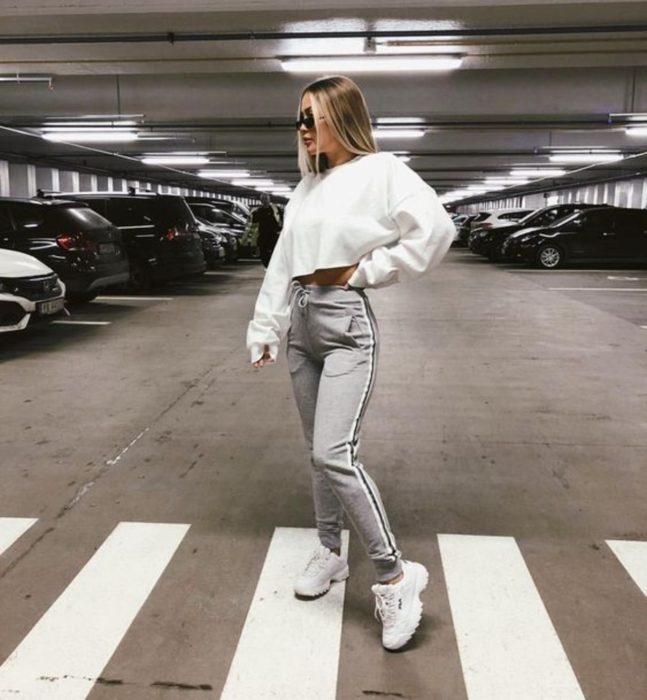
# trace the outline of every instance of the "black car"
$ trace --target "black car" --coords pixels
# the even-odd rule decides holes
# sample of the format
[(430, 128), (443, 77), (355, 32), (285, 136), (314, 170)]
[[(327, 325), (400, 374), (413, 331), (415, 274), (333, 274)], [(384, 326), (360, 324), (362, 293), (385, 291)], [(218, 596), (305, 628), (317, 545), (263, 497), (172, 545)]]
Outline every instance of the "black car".
[(571, 261), (587, 262), (592, 261), (634, 263), (647, 263), (647, 211), (639, 209), (605, 207), (576, 212), (550, 226), (529, 228), (517, 232), (508, 237), (503, 246), (503, 255), (506, 260), (527, 262), (546, 269), (555, 269)]
[(208, 268), (216, 268), (220, 263), (225, 262), (227, 257), (227, 242), (225, 236), (219, 232), (214, 228), (203, 222), (198, 217), (198, 230), (202, 243), (202, 249)]
[(93, 299), (103, 288), (125, 282), (129, 279), (129, 266), (119, 230), (109, 221), (82, 203), (56, 200), (35, 200), (1, 197), (0, 202), (0, 247), (32, 255), (53, 270), (65, 284), (68, 301), (87, 301)]
[(581, 203), (568, 203), (544, 207), (533, 212), (515, 223), (486, 230), (474, 231), (469, 241), (469, 247), (472, 252), (486, 256), (493, 261), (502, 261), (501, 249), (504, 242), (508, 236), (517, 231), (530, 227), (540, 227), (549, 226), (553, 223), (575, 212), (588, 208), (598, 207), (607, 205), (600, 205)]
[(210, 204), (192, 202), (188, 202), (192, 212), (198, 221), (208, 226), (226, 239), (224, 243), (225, 247), (227, 262), (235, 262), (239, 257), (240, 240), (244, 232), (245, 227), (238, 222), (232, 215)]
[(453, 242), (453, 246), (464, 247), (468, 245), (468, 240), (470, 232), (470, 225), (472, 221), (476, 218), (477, 214), (469, 215), (457, 228), (457, 234)]
[(202, 250), (202, 241), (198, 229), (198, 224), (184, 199), (180, 196), (146, 193), (88, 192), (84, 193), (67, 193), (56, 195), (71, 200), (83, 202), (116, 225), (121, 232), (123, 242), (131, 265), (130, 287), (134, 290), (145, 290), (158, 283), (186, 276), (203, 273), (207, 266)]
[(189, 196), (185, 198), (189, 204), (198, 203), (208, 204), (231, 215), (236, 222), (244, 228), (248, 221), (251, 214), (250, 210), (240, 203), (215, 197), (193, 196)]

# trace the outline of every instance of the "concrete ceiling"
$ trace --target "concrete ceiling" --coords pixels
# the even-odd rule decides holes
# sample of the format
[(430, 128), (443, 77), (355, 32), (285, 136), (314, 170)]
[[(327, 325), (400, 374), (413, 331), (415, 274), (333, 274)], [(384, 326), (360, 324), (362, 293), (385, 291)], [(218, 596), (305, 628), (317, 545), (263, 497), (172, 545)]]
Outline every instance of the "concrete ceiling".
[[(319, 75), (286, 74), (280, 66), (281, 57), (362, 53), (368, 36), (384, 41), (425, 41), (429, 47), (463, 54), (463, 67), (450, 73), (353, 75), (364, 91), (373, 117), (420, 117), (428, 130), (423, 139), (382, 142), (383, 149), (411, 152), (410, 165), (441, 193), (482, 180), (485, 176), (507, 173), (513, 165), (546, 165), (550, 148), (609, 147), (635, 157), (569, 175), (572, 181), (632, 175), (647, 171), (647, 139), (625, 134), (626, 113), (647, 112), (647, 2), (617, 2), (537, 0), (533, 3), (484, 0), (381, 2), (377, 1), (223, 2), (152, 0), (144, 4), (125, 0), (108, 4), (95, 0), (0, 0), (0, 75), (52, 75), (52, 87), (42, 83), (0, 84), (0, 158), (122, 174), (136, 179), (159, 178), (196, 187), (192, 171), (145, 167), (137, 158), (146, 152), (199, 151), (291, 184), (298, 182), (293, 121), (301, 88)], [(42, 141), (39, 130), (47, 118), (89, 115), (138, 115), (140, 139), (130, 145), (84, 148)], [(558, 184), (545, 181), (522, 188), (526, 191)]]

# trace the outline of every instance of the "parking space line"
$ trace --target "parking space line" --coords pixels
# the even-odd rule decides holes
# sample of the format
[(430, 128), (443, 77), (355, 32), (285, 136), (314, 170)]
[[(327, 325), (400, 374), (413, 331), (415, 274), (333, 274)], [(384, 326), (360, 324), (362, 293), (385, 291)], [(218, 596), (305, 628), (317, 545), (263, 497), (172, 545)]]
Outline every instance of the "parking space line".
[(95, 300), (106, 301), (112, 301), (110, 300), (119, 301), (172, 301), (176, 298), (172, 297), (155, 297), (151, 296), (147, 297), (141, 296), (118, 296), (97, 296)]
[[(310, 552), (319, 545), (316, 530), (295, 528), (276, 528), (264, 564), (220, 700), (266, 700), (279, 698), (283, 700), (301, 700), (306, 697), (321, 700), (335, 700), (341, 637), (345, 583), (335, 583), (326, 595), (307, 602), (296, 599), (293, 590), (293, 577), (304, 565)], [(344, 531), (342, 548), (346, 555), (348, 547), (348, 531)]]
[(565, 700), (584, 700), (584, 696), (516, 542), (512, 537), (440, 535), (438, 537), (452, 616), (469, 700), (545, 700), (550, 697)]
[(5, 551), (30, 528), (37, 522), (37, 519), (29, 518), (22, 518), (2, 517), (0, 520), (0, 555)]
[(189, 525), (122, 522), (112, 532), (98, 550), (0, 668), (0, 696), (47, 700), (85, 700), (96, 681), (189, 529)]
[(548, 290), (555, 291), (600, 291), (623, 292), (647, 292), (647, 288), (625, 288), (603, 287), (564, 287), (562, 288), (552, 287)]
[(606, 542), (615, 555), (645, 596), (647, 596), (647, 542), (641, 541), (615, 540), (607, 540)]
[(50, 322), (53, 324), (62, 325), (80, 325), (101, 326), (110, 325), (112, 322), (104, 321), (91, 321), (69, 320), (55, 320)]

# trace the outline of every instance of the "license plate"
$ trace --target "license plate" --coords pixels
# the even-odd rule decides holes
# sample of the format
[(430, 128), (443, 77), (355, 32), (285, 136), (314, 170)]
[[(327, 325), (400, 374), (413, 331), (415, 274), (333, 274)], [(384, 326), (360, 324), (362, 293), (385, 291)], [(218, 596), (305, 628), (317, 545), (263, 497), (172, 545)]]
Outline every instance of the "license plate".
[(64, 308), (64, 298), (57, 299), (37, 304), (37, 310), (39, 315), (49, 315), (54, 314), (60, 311)]
[(115, 243), (99, 243), (98, 248), (98, 253), (102, 255), (107, 254), (113, 254), (116, 252)]

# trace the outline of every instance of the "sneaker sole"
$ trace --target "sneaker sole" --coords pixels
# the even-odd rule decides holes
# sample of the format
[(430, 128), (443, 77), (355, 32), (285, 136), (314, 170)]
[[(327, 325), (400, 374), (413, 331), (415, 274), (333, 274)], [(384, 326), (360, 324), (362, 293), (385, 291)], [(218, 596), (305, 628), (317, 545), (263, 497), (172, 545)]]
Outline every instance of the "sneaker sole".
[(411, 630), (397, 638), (396, 642), (390, 642), (388, 645), (383, 641), (384, 648), (391, 651), (397, 650), (405, 646), (410, 640), (419, 626), (422, 618), (423, 608), (423, 604), (419, 597), (422, 592), (427, 588), (429, 577), (427, 569), (424, 566), (420, 565), (415, 567), (416, 579), (416, 590), (417, 598), (414, 605), (412, 619), (415, 623)]
[(325, 584), (319, 588), (298, 588), (295, 584), (294, 591), (296, 596), (304, 598), (316, 598), (326, 593), (330, 590), (332, 583), (343, 582), (349, 577), (349, 568), (347, 565), (341, 572), (333, 577)]

